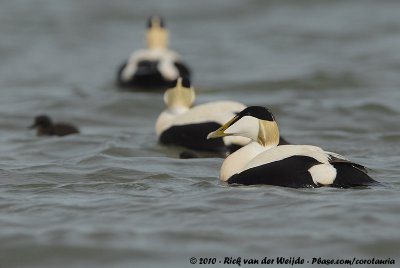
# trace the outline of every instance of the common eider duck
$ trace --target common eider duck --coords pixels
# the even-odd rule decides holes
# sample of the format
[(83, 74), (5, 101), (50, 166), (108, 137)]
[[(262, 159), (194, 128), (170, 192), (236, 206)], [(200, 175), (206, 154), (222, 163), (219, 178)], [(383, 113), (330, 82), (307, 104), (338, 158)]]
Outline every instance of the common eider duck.
[[(253, 185), (262, 184), (296, 188), (330, 186), (343, 188), (372, 185), (378, 183), (368, 175), (365, 167), (348, 160), (339, 154), (325, 151), (319, 147), (310, 145), (279, 145), (279, 130), (273, 114), (266, 108), (258, 106), (252, 106), (246, 108), (217, 130), (209, 134), (207, 138), (218, 138), (230, 136), (240, 136), (249, 138), (253, 141), (227, 157), (223, 162), (220, 173), (220, 179), (231, 184)], [(248, 122), (252, 122), (250, 127)]]
[(49, 116), (45, 115), (40, 115), (36, 117), (35, 116), (34, 123), (29, 127), (32, 129), (36, 128), (37, 130), (37, 136), (64, 136), (72, 134), (75, 134), (80, 133), (79, 132), (78, 128), (70, 124), (66, 123), (53, 123)]
[(134, 52), (123, 65), (119, 68), (117, 82), (120, 87), (153, 88), (161, 88), (170, 87), (178, 77), (190, 78), (191, 73), (189, 67), (182, 61), (180, 56), (175, 52), (168, 49), (168, 31), (165, 27), (163, 19), (157, 16), (153, 16), (149, 18), (146, 39), (147, 48)]
[[(195, 97), (195, 90), (190, 84), (189, 80), (185, 78), (179, 78), (176, 83), (176, 87), (168, 89), (164, 95), (164, 101), (167, 107), (158, 117), (155, 127), (155, 132), (160, 143), (167, 145), (178, 145), (192, 150), (214, 152), (224, 156), (235, 151), (250, 142), (250, 139), (245, 137), (225, 137), (211, 140), (207, 140), (207, 134), (213, 130), (223, 125), (228, 119), (237, 114), (246, 107), (244, 104), (234, 101), (217, 101), (203, 104), (192, 107)], [(189, 156), (183, 158), (191, 158)]]

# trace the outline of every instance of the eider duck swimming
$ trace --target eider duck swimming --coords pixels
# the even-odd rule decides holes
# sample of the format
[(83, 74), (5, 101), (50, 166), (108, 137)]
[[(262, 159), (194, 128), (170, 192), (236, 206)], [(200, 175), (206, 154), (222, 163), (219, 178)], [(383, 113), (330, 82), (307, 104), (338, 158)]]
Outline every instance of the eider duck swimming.
[(155, 88), (160, 88), (171, 87), (178, 77), (190, 78), (190, 70), (182, 61), (179, 55), (175, 52), (168, 49), (168, 31), (165, 27), (163, 19), (153, 15), (148, 22), (148, 29), (146, 35), (147, 48), (134, 52), (124, 64), (119, 68), (117, 81), (119, 86), (124, 87)]
[[(209, 134), (207, 138), (218, 138), (230, 136), (241, 136), (249, 138), (253, 141), (227, 157), (223, 162), (220, 173), (220, 179), (231, 184), (254, 185), (259, 184), (272, 185), (295, 188), (328, 186), (344, 188), (371, 185), (379, 183), (367, 175), (367, 170), (364, 166), (354, 163), (335, 153), (325, 151), (319, 147), (308, 145), (279, 145), (279, 130), (273, 114), (266, 107), (252, 106), (246, 108), (217, 130)], [(250, 127), (248, 121), (252, 122)]]
[[(207, 140), (207, 134), (213, 130), (223, 125), (228, 119), (237, 114), (247, 106), (238, 102), (232, 101), (219, 101), (202, 104), (192, 107), (195, 97), (195, 92), (188, 79), (184, 78), (179, 78), (175, 87), (167, 90), (164, 95), (164, 101), (167, 107), (159, 116), (156, 123), (155, 130), (158, 139), (161, 144), (182, 146), (191, 150), (214, 152), (224, 156), (228, 153), (231, 153), (249, 143), (251, 139), (244, 137), (238, 137), (230, 136), (211, 140)], [(283, 138), (281, 142), (286, 142)]]
[(78, 128), (70, 124), (64, 123), (53, 123), (49, 116), (45, 115), (40, 115), (36, 117), (35, 117), (33, 125), (30, 126), (31, 129), (36, 128), (37, 130), (37, 136), (64, 136), (72, 134), (76, 134), (80, 132), (79, 131)]

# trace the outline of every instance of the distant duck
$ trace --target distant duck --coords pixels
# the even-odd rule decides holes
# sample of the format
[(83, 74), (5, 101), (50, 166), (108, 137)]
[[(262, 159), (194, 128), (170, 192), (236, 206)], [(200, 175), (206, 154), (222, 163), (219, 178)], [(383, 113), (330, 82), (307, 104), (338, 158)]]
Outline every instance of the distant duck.
[[(156, 123), (155, 129), (158, 140), (163, 144), (170, 145), (178, 145), (192, 150), (214, 152), (224, 154), (231, 153), (250, 142), (250, 139), (245, 137), (225, 137), (212, 140), (207, 140), (207, 134), (219, 127), (230, 118), (242, 110), (247, 107), (239, 102), (231, 101), (219, 101), (202, 104), (192, 107), (195, 97), (195, 92), (188, 79), (179, 78), (175, 87), (167, 90), (164, 95), (164, 101), (167, 107), (159, 116)], [(190, 158), (190, 154), (184, 154), (183, 158)]]
[(123, 65), (119, 68), (117, 81), (119, 86), (124, 87), (153, 88), (161, 88), (170, 87), (175, 80), (179, 77), (182, 77), (190, 79), (190, 69), (182, 61), (177, 53), (168, 49), (168, 31), (162, 18), (153, 15), (148, 22), (148, 29), (146, 35), (147, 48), (134, 52)]
[(221, 127), (208, 135), (208, 138), (218, 138), (230, 136), (241, 136), (249, 138), (253, 141), (227, 157), (223, 162), (220, 173), (220, 179), (231, 184), (253, 185), (260, 184), (299, 188), (304, 187), (313, 187), (328, 186), (344, 188), (377, 184), (377, 182), (367, 175), (367, 170), (364, 166), (354, 163), (335, 153), (325, 151), (319, 147), (308, 145), (279, 145), (279, 130), (274, 116), (267, 108), (256, 106), (251, 106), (242, 111)]
[(36, 117), (35, 117), (33, 125), (30, 126), (31, 129), (36, 128), (37, 130), (37, 135), (40, 136), (62, 136), (79, 133), (79, 132), (78, 128), (70, 124), (64, 123), (53, 123), (49, 116), (45, 115), (40, 115)]

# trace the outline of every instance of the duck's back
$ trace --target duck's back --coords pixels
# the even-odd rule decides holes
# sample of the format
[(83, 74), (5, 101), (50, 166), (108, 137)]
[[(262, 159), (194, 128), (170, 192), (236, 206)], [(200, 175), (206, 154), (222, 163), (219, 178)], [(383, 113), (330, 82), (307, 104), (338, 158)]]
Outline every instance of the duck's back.
[(171, 85), (170, 83), (176, 80), (179, 76), (187, 78), (190, 78), (190, 71), (188, 67), (180, 61), (179, 55), (172, 51), (165, 49), (145, 49), (133, 53), (128, 60), (122, 65), (118, 71), (118, 84), (122, 86), (158, 87), (167, 87)]
[(222, 138), (211, 140), (207, 140), (207, 135), (211, 132), (220, 127), (225, 120), (231, 117), (238, 111), (243, 110), (244, 105), (240, 103), (231, 101), (222, 101), (209, 103), (196, 106), (184, 113), (177, 116), (161, 134), (159, 138), (161, 143), (168, 144), (174, 144), (186, 147), (191, 149), (198, 150), (218, 152), (225, 151), (231, 151), (227, 147)]
[(244, 109), (246, 106), (238, 102), (232, 101), (217, 101), (198, 105), (192, 108), (185, 113), (177, 117), (174, 121), (173, 125), (184, 125), (190, 123), (215, 122), (219, 124), (219, 127), (237, 113)]
[[(325, 151), (319, 147), (308, 145), (285, 145), (275, 147), (261, 153), (248, 162), (241, 172), (231, 177), (228, 181), (230, 183), (237, 183), (249, 185), (256, 184), (264, 184), (297, 188), (302, 187), (309, 187), (328, 186), (344, 188), (352, 187), (373, 185), (379, 183), (368, 176), (364, 167), (342, 159), (339, 161), (332, 160), (330, 153)], [(329, 182), (325, 182), (324, 178), (327, 177), (328, 172), (332, 172)]]
[(53, 125), (53, 135), (62, 136), (79, 133), (79, 129), (76, 127), (70, 124), (66, 123), (57, 123)]

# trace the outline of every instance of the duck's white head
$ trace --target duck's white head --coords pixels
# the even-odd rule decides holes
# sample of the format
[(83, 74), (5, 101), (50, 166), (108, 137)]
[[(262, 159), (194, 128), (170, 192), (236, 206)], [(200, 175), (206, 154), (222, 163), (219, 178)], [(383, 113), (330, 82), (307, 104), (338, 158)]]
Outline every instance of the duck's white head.
[(228, 136), (240, 136), (249, 138), (263, 146), (268, 147), (277, 146), (279, 143), (279, 130), (273, 114), (265, 107), (257, 106), (251, 106), (244, 109), (221, 127), (207, 136), (207, 139)]
[(169, 36), (168, 31), (165, 27), (165, 26), (164, 22), (162, 18), (157, 16), (153, 16), (149, 18), (148, 23), (148, 27), (146, 35), (146, 40), (147, 48), (152, 49), (166, 49), (168, 46)]
[(195, 93), (194, 88), (190, 85), (190, 81), (188, 79), (179, 77), (177, 80), (176, 86), (173, 88), (168, 89), (164, 94), (164, 102), (168, 108), (168, 109), (172, 110), (185, 108), (186, 109), (190, 108), (192, 105), (195, 99)]

